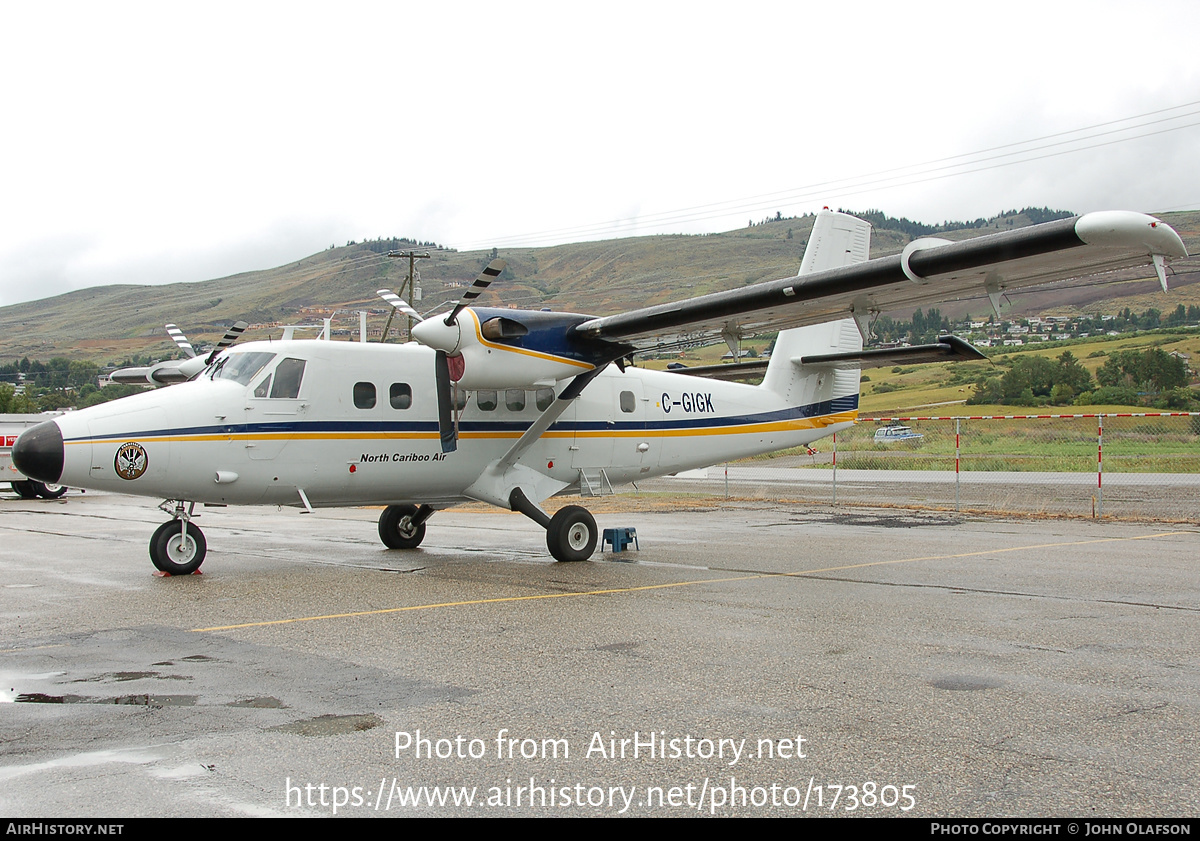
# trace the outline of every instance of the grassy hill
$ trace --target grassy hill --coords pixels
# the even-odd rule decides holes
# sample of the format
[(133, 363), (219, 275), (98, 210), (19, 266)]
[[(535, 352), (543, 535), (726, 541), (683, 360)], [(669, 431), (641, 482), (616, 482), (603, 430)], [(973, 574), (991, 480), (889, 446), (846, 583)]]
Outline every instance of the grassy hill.
[(918, 414), (923, 415), (962, 415), (1064, 413), (1110, 411), (1129, 411), (1130, 407), (1100, 406), (1029, 407), (990, 405), (963, 405), (974, 393), (973, 383), (980, 376), (1001, 376), (1004, 361), (1017, 355), (1037, 355), (1056, 360), (1066, 349), (1070, 351), (1084, 368), (1094, 375), (1110, 355), (1123, 350), (1142, 351), (1154, 347), (1190, 355), (1194, 368), (1200, 358), (1200, 332), (1179, 330), (1157, 330), (1137, 334), (1083, 339), (1054, 343), (1052, 347), (1027, 346), (1020, 349), (991, 349), (988, 362), (896, 366), (900, 371), (884, 368), (864, 372), (870, 380), (862, 384), (860, 409), (866, 415)]
[[(414, 244), (393, 240), (336, 247), (284, 266), (207, 281), (156, 286), (108, 286), (77, 291), (52, 298), (0, 308), (0, 363), (27, 356), (43, 359), (60, 356), (104, 362), (143, 353), (171, 355), (174, 349), (162, 325), (177, 322), (195, 343), (215, 339), (239, 318), (255, 324), (319, 322), (319, 309), (341, 310), (335, 326), (357, 329), (357, 310), (374, 310), (373, 326), (381, 327), (387, 309), (373, 294), (380, 287), (399, 288), (407, 271), (407, 261), (386, 258), (388, 248), (411, 248)], [(718, 234), (650, 236), (504, 251), (509, 267), (480, 303), (605, 314), (786, 276), (798, 269), (813, 221), (811, 216), (772, 221)], [(1125, 306), (1171, 308), (1178, 304), (1200, 303), (1200, 274), (1175, 277), (1171, 297), (1163, 297), (1149, 271), (1118, 282), (1072, 290), (1051, 290), (1023, 295), (1014, 301), (1013, 314), (1092, 312), (1111, 313)], [(419, 261), (426, 310), (462, 294), (459, 284), (468, 283), (491, 257), (489, 252), (432, 251), (432, 259)], [(1200, 250), (1200, 212), (1168, 214), (1163, 217), (1179, 231), (1192, 253)], [(873, 233), (872, 256), (899, 252), (910, 238), (899, 231), (881, 228)], [(939, 307), (946, 316), (980, 315), (991, 309), (982, 297)], [(962, 239), (995, 231), (990, 227), (937, 233), (947, 239)], [(997, 218), (994, 224), (1005, 229), (1027, 223), (1026, 218)], [(266, 328), (249, 331), (247, 338), (263, 338)]]

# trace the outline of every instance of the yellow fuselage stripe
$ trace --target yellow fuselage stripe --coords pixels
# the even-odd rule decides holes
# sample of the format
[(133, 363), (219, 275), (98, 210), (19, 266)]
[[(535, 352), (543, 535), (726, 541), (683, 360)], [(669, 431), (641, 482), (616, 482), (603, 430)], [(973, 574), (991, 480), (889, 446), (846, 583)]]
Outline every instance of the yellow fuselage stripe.
[[(549, 430), (540, 437), (556, 439), (570, 438), (693, 437), (721, 435), (739, 435), (817, 429), (836, 424), (854, 421), (858, 414), (854, 411), (812, 418), (802, 418), (767, 423), (688, 428), (655, 428), (615, 430)], [(133, 432), (104, 439), (75, 440), (64, 442), (70, 445), (124, 441), (133, 438), (149, 442), (285, 441), (304, 440), (436, 440), (441, 436), (435, 431), (425, 432), (407, 431), (403, 432), (328, 432), (203, 434), (171, 436), (154, 436)], [(523, 430), (512, 431), (460, 432), (459, 438), (479, 440), (500, 439), (517, 439), (523, 434)]]

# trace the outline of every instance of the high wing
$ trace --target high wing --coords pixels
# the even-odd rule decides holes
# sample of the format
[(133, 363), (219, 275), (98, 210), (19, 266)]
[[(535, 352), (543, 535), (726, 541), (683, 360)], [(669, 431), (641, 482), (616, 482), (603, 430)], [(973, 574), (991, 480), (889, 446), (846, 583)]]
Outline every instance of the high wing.
[[(912, 241), (901, 254), (810, 272), (803, 267), (797, 276), (585, 321), (571, 331), (581, 338), (620, 343), (643, 350), (678, 344), (717, 334), (732, 338), (854, 317), (865, 336), (871, 318), (890, 310), (947, 301), (968, 294), (986, 293), (996, 308), (1002, 293), (1067, 279), (1083, 277), (1152, 263), (1165, 290), (1165, 261), (1188, 256), (1182, 241), (1171, 227), (1148, 215), (1124, 211), (1103, 211), (959, 242), (928, 238)], [(840, 233), (848, 254), (856, 247), (853, 238), (862, 221), (848, 215), (823, 211), (816, 224), (836, 242)]]

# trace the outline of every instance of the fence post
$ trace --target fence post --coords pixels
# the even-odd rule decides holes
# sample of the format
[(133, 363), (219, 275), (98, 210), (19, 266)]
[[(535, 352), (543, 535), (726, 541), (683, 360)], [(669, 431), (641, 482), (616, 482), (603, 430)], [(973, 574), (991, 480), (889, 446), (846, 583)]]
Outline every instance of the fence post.
[(725, 498), (729, 500), (729, 482), (728, 465), (728, 461), (724, 465), (724, 474), (725, 494)]
[(836, 480), (837, 476), (837, 435), (835, 432), (832, 437), (833, 447), (833, 477), (832, 504), (836, 505), (837, 501), (836, 492), (837, 484)]
[(955, 511), (960, 512), (960, 427), (961, 419), (955, 417), (955, 435), (956, 439), (955, 452)]
[(1098, 461), (1097, 459), (1098, 515), (1101, 519), (1104, 516), (1103, 511), (1103, 501), (1102, 478), (1103, 473), (1102, 466), (1103, 432), (1103, 413), (1098, 416)]

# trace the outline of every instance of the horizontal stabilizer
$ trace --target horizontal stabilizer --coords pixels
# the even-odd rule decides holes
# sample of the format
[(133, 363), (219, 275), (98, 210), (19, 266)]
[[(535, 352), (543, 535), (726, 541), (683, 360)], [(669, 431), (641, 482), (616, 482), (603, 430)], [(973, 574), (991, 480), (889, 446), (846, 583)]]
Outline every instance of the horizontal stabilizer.
[[(937, 343), (925, 345), (806, 356), (793, 360), (804, 366), (852, 369), (867, 369), (902, 364), (919, 364), (941, 362), (987, 360), (986, 356), (967, 342), (954, 336), (940, 336)], [(762, 376), (770, 361), (765, 359), (733, 364), (724, 364), (668, 369), (673, 373), (727, 381), (747, 380)]]
[(764, 374), (769, 363), (769, 359), (762, 359), (747, 362), (737, 363), (674, 368), (668, 369), (668, 372), (725, 381), (736, 381), (747, 380), (760, 377)]
[(899, 364), (917, 364), (954, 361), (986, 361), (987, 357), (977, 349), (965, 341), (954, 336), (944, 335), (939, 338), (937, 343), (924, 345), (882, 349), (870, 349), (854, 352), (804, 356), (798, 360), (801, 365), (867, 369)]

